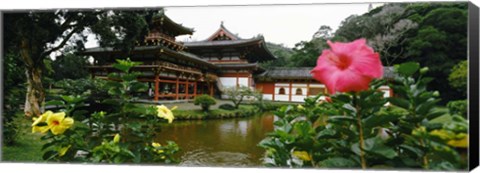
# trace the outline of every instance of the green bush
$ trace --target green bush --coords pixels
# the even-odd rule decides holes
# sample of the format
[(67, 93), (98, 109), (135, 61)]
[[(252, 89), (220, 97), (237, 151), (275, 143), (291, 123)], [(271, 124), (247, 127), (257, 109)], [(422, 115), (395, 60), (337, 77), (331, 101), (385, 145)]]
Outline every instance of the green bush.
[(447, 107), (449, 109), (449, 113), (452, 115), (455, 114), (460, 115), (464, 117), (467, 117), (467, 100), (455, 100), (457, 101), (452, 101), (448, 102)]
[(235, 108), (236, 107), (231, 104), (225, 103), (227, 104), (223, 104), (219, 106), (220, 109), (229, 110), (234, 110)]
[(202, 96), (197, 96), (194, 101), (194, 105), (200, 105), (203, 111), (208, 112), (211, 105), (215, 105), (216, 103), (215, 99), (208, 95), (200, 95)]

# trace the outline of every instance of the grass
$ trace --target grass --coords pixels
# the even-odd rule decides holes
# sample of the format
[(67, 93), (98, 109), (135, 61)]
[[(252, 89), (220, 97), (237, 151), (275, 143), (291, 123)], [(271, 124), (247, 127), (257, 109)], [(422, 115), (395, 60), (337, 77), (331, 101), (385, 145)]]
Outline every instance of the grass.
[(31, 122), (25, 118), (19, 118), (18, 122), (19, 124), (19, 132), (16, 143), (11, 146), (2, 145), (2, 161), (5, 162), (43, 162), (42, 156), (44, 154), (41, 150), (43, 143), (39, 138), (43, 135), (36, 133), (31, 133)]
[(174, 110), (173, 113), (175, 115), (175, 119), (201, 119), (224, 118), (243, 117), (252, 115), (256, 112), (257, 108), (253, 105), (240, 105), (239, 109), (232, 110), (216, 109), (211, 109), (210, 111), (206, 113), (199, 109), (181, 110)]

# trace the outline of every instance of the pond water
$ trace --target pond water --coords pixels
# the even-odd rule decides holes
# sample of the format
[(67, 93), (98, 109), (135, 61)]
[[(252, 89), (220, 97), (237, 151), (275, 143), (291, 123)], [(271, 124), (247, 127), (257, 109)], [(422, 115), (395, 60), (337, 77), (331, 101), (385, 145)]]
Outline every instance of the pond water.
[(172, 140), (176, 142), (182, 150), (177, 154), (181, 160), (180, 166), (209, 166), (232, 167), (258, 167), (262, 166), (262, 160), (264, 153), (264, 149), (256, 146), (266, 135), (266, 133), (273, 131), (273, 126), (274, 116), (270, 113), (244, 118), (207, 120), (189, 121), (177, 121), (162, 127), (162, 130), (158, 136), (158, 141)]

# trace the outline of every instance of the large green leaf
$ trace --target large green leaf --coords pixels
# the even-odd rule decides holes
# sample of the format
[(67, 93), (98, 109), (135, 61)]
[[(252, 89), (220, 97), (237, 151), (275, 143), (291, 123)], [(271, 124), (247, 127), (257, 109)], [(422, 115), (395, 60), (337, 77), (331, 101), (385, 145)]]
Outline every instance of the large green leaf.
[(364, 127), (367, 128), (371, 128), (379, 126), (385, 127), (385, 126), (389, 125), (389, 122), (392, 122), (398, 120), (400, 115), (396, 114), (383, 114), (379, 115), (374, 115), (367, 118), (363, 120)]
[(392, 97), (388, 98), (388, 101), (392, 104), (394, 105), (408, 110), (410, 107), (410, 102), (409, 104), (408, 100), (402, 98), (396, 97)]
[(404, 63), (397, 66), (396, 67), (397, 72), (405, 76), (410, 76), (414, 74), (420, 67), (419, 63), (415, 62), (406, 62), (408, 63)]
[(334, 168), (349, 168), (356, 167), (360, 166), (354, 161), (350, 159), (339, 157), (334, 157), (325, 160), (321, 162), (320, 161), (320, 165), (323, 167)]

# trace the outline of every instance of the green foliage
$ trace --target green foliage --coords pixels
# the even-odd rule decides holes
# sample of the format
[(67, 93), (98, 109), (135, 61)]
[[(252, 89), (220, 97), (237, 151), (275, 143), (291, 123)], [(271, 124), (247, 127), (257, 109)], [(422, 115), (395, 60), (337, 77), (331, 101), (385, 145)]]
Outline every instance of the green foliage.
[(70, 53), (64, 55), (56, 57), (52, 64), (52, 68), (55, 72), (53, 75), (53, 79), (56, 81), (64, 79), (79, 79), (88, 77), (89, 72), (88, 74), (87, 68), (88, 62), (86, 58)]
[[(265, 166), (348, 168), (405, 168), (441, 170), (451, 170), (466, 169), (466, 161), (461, 159), (459, 152), (468, 146), (466, 142), (468, 122), (461, 117), (456, 116), (454, 121), (447, 123), (429, 122), (435, 118), (447, 113), (433, 108), (438, 101), (439, 92), (427, 90), (426, 86), (432, 79), (423, 76), (425, 72), (419, 73), (420, 66), (416, 63), (399, 64), (395, 69), (398, 75), (390, 85), (398, 96), (391, 98), (384, 98), (382, 92), (378, 91), (379, 87), (386, 83), (382, 80), (375, 80), (370, 85), (370, 89), (354, 93), (337, 93), (329, 96), (333, 102), (318, 101), (322, 94), (312, 98), (307, 98), (302, 106), (283, 106), (274, 113), (279, 118), (274, 122), (275, 130), (259, 143), (259, 146), (266, 149), (265, 158)], [(388, 101), (392, 106), (384, 106)]]
[(211, 105), (215, 105), (216, 103), (215, 99), (208, 95), (204, 94), (205, 95), (201, 95), (196, 97), (195, 96), (194, 105), (200, 105), (202, 109), (204, 112), (208, 112)]
[(428, 75), (436, 79), (429, 84), (428, 89), (432, 90), (436, 90), (442, 93), (440, 103), (445, 104), (450, 100), (464, 99), (465, 95), (462, 89), (456, 90), (452, 87), (448, 85), (449, 81), (447, 80), (451, 72), (452, 67), (459, 62), (466, 59), (467, 47), (467, 3), (461, 2), (452, 2), (448, 3), (414, 3), (410, 4), (404, 3), (386, 4), (365, 14), (357, 16), (351, 16), (345, 19), (335, 33), (333, 40), (344, 41), (352, 41), (359, 38), (366, 38), (371, 46), (379, 53), (382, 60), (382, 64), (389, 66), (395, 63), (402, 63), (410, 61), (419, 62), (420, 66), (425, 66), (430, 69)]
[(279, 67), (287, 66), (287, 64), (291, 63), (290, 57), (291, 57), (293, 53), (291, 49), (283, 46), (283, 45), (276, 44), (267, 42), (266, 44), (268, 49), (277, 59), (275, 60), (260, 63), (260, 66), (264, 68)]
[(448, 77), (449, 85), (456, 89), (464, 95), (462, 96), (466, 96), (467, 90), (467, 86), (468, 68), (468, 64), (467, 60), (462, 60), (464, 61), (460, 61), (457, 65), (456, 64), (453, 68), (449, 76)]
[[(136, 80), (139, 73), (133, 73), (128, 70), (138, 64), (127, 59), (118, 61), (119, 63), (113, 66), (122, 71), (119, 73), (112, 73), (108, 75), (112, 80), (107, 81), (103, 86), (108, 92), (109, 97), (100, 99), (100, 103), (112, 106), (108, 108), (91, 104), (86, 110), (86, 101), (91, 98), (89, 95), (95, 93), (95, 89), (89, 88), (90, 92), (82, 92), (81, 95), (63, 95), (60, 100), (49, 101), (46, 105), (56, 105), (62, 108), (60, 111), (65, 113), (67, 117), (73, 118), (75, 122), (72, 127), (68, 127), (65, 132), (56, 135), (49, 131), (41, 138), (46, 144), (41, 148), (44, 152), (43, 156), (44, 160), (56, 161), (77, 161), (82, 162), (105, 163), (175, 163), (179, 161), (174, 158), (174, 154), (179, 150), (178, 146), (173, 142), (167, 142), (165, 145), (155, 142), (160, 130), (160, 125), (165, 121), (164, 118), (158, 116), (158, 109), (152, 106), (144, 107), (140, 107), (134, 104), (135, 98), (133, 93), (140, 91), (145, 91), (146, 86)], [(41, 128), (50, 125), (48, 121), (39, 123), (34, 127)]]
[(235, 106), (234, 106), (231, 104), (225, 103), (227, 104), (223, 104), (219, 106), (220, 109), (229, 110), (235, 110)]
[(468, 105), (467, 100), (455, 100), (457, 101), (452, 101), (448, 102), (447, 107), (449, 109), (449, 113), (452, 115), (459, 115), (465, 117), (463, 118), (467, 118), (467, 113)]
[(25, 100), (25, 91), (24, 89), (25, 77), (21, 62), (17, 53), (9, 52), (5, 54), (3, 66), (4, 68), (4, 89), (2, 117), (3, 128), (2, 131), (3, 141), (2, 139), (4, 145), (12, 145), (16, 142), (16, 138), (19, 131), (17, 123), (14, 122), (18, 119), (17, 114), (20, 110), (20, 106)]

